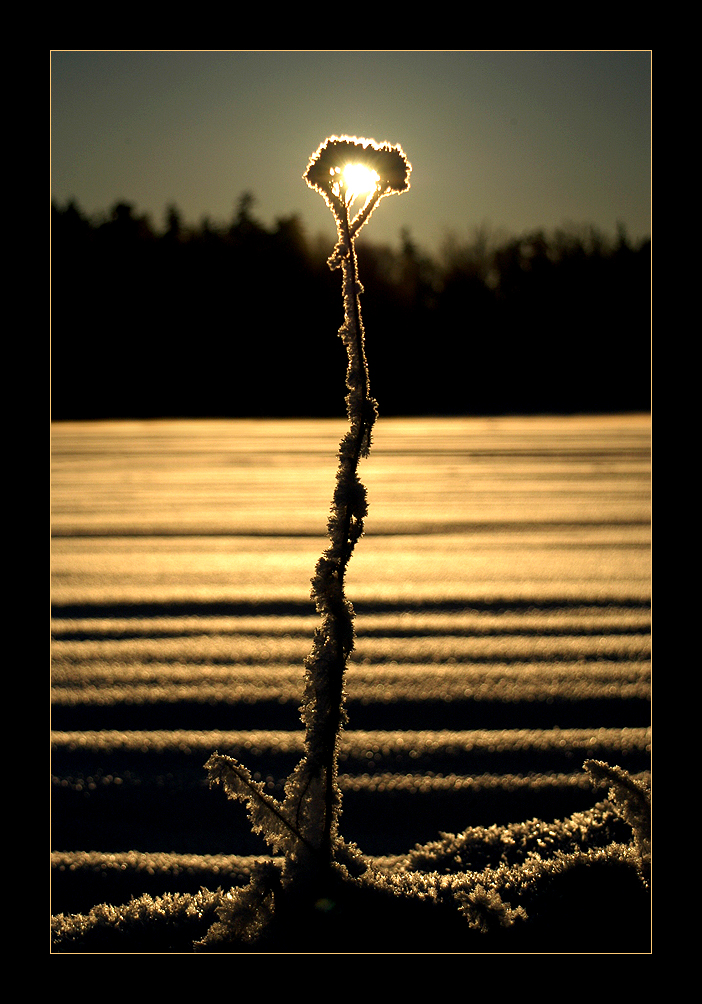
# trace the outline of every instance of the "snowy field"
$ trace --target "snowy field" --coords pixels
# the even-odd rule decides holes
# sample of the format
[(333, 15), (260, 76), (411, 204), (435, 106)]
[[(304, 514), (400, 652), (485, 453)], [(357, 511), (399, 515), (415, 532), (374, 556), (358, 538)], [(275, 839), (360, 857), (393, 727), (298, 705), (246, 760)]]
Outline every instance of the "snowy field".
[[(564, 818), (592, 806), (595, 797), (582, 761), (595, 757), (647, 781), (650, 767), (650, 426), (649, 416), (465, 419), (385, 419), (381, 416), (360, 475), (369, 492), (367, 531), (351, 560), (346, 591), (356, 610), (357, 645), (347, 675), (348, 725), (341, 740), (342, 835), (379, 859), (408, 853), (416, 844), (475, 827)], [(323, 548), (343, 421), (328, 420), (60, 423), (52, 429), (52, 567), (53, 913), (79, 913), (100, 902), (124, 903), (132, 896), (231, 884), (266, 847), (251, 831), (243, 808), (207, 785), (203, 765), (215, 749), (236, 756), (276, 793), (300, 757), (304, 735), (298, 714), (305, 658), (318, 620), (309, 599), (311, 573)]]

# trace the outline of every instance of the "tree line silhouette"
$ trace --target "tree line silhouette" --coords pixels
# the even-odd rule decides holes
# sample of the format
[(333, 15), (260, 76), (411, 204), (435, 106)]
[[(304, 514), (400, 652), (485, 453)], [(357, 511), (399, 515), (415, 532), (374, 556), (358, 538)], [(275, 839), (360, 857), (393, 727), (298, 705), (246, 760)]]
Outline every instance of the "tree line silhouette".
[[(176, 206), (168, 206), (160, 230), (125, 201), (115, 204), (105, 219), (89, 219), (74, 202), (52, 206), (52, 419), (57, 420), (100, 418), (288, 416), (343, 416), (346, 353), (336, 333), (343, 319), (339, 297), (341, 274), (326, 267), (332, 241), (309, 238), (298, 215), (283, 217), (267, 228), (255, 218), (253, 196), (243, 193), (227, 226), (204, 220), (196, 227), (186, 227)], [(633, 245), (621, 227), (613, 240), (589, 226), (498, 238), (482, 229), (466, 242), (449, 235), (439, 254), (424, 254), (406, 230), (399, 235), (399, 250), (359, 239), (357, 247), (372, 390), (384, 415), (474, 415), (648, 411), (650, 404), (650, 240)]]

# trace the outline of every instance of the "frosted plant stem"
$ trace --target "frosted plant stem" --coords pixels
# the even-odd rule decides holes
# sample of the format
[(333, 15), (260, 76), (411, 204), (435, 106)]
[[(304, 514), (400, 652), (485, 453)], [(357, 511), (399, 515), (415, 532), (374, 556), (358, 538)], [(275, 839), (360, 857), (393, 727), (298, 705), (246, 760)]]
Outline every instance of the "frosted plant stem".
[[(342, 262), (345, 290), (345, 303), (351, 306), (353, 318), (351, 329), (355, 334), (354, 359), (349, 352), (349, 363), (356, 366), (361, 380), (359, 391), (360, 400), (364, 405), (368, 397), (368, 371), (365, 353), (364, 334), (360, 311), (359, 295), (362, 290), (360, 286), (355, 248), (349, 229), (348, 208), (344, 205), (343, 222), (348, 251)], [(356, 458), (356, 464), (360, 458), (361, 439), (359, 439), (359, 451)], [(354, 416), (349, 414), (352, 423)]]
[(340, 793), (337, 785), (339, 738), (344, 722), (344, 677), (347, 661), (354, 645), (353, 608), (345, 596), (344, 583), (347, 567), (355, 546), (363, 531), (363, 521), (367, 511), (366, 492), (356, 473), (360, 459), (369, 453), (372, 427), (377, 414), (376, 403), (369, 395), (369, 383), (359, 299), (360, 287), (354, 246), (349, 231), (348, 215), (344, 206), (343, 225), (346, 248), (341, 262), (345, 310), (344, 324), (340, 332), (348, 353), (347, 386), (347, 409), (350, 427), (340, 444), (336, 485), (328, 524), (330, 544), (317, 563), (312, 592), (323, 623), (316, 633), (313, 650), (307, 661), (307, 684), (303, 715), (307, 730), (306, 743), (311, 777), (323, 778), (325, 806), (320, 845), (321, 861), (331, 863), (340, 807)]
[[(305, 663), (305, 687), (300, 716), (305, 727), (305, 754), (286, 784), (284, 810), (296, 829), (317, 852), (316, 865), (323, 870), (332, 866), (335, 852), (341, 849), (338, 831), (341, 797), (337, 780), (340, 734), (345, 723), (344, 679), (347, 662), (354, 646), (353, 609), (344, 592), (346, 570), (356, 544), (362, 534), (367, 509), (366, 492), (358, 477), (359, 460), (369, 454), (372, 428), (378, 413), (375, 400), (371, 399), (359, 298), (362, 289), (359, 282), (354, 240), (383, 196), (408, 190), (411, 166), (400, 146), (349, 137), (329, 137), (311, 158), (303, 177), (307, 184), (323, 196), (336, 221), (338, 242), (328, 262), (331, 269), (341, 268), (345, 320), (339, 332), (348, 354), (346, 402), (350, 428), (339, 444), (337, 478), (328, 522), (329, 544), (318, 561), (312, 583), (312, 598), (321, 617), (310, 654)], [(353, 182), (354, 166), (364, 168), (369, 196), (359, 214), (349, 222), (349, 209), (358, 193)]]
[[(361, 293), (354, 240), (382, 197), (408, 190), (411, 167), (400, 147), (368, 140), (331, 137), (313, 155), (302, 178), (323, 196), (335, 219), (339, 240), (328, 262), (330, 269), (341, 268), (345, 319), (339, 333), (347, 351), (346, 400), (349, 428), (339, 444), (336, 482), (328, 522), (329, 544), (317, 562), (310, 592), (322, 622), (316, 630), (311, 653), (305, 661), (305, 688), (300, 712), (305, 731), (305, 753), (285, 783), (283, 802), (268, 794), (263, 784), (233, 758), (214, 753), (206, 765), (212, 783), (222, 783), (229, 796), (245, 802), (254, 831), (262, 834), (276, 855), (283, 855), (282, 869), (273, 876), (268, 865), (254, 872), (250, 884), (230, 901), (222, 921), (211, 929), (213, 943), (223, 937), (251, 939), (269, 922), (277, 893), (293, 887), (316, 896), (329, 882), (335, 864), (356, 871), (360, 861), (339, 836), (341, 796), (337, 778), (341, 731), (345, 723), (344, 682), (346, 666), (354, 645), (354, 609), (345, 596), (345, 574), (354, 549), (363, 532), (367, 508), (366, 491), (358, 476), (359, 463), (370, 451), (372, 429), (377, 416), (377, 404), (371, 397), (359, 298)], [(372, 189), (361, 211), (349, 222), (349, 209), (355, 198), (355, 186), (348, 181), (358, 158)]]

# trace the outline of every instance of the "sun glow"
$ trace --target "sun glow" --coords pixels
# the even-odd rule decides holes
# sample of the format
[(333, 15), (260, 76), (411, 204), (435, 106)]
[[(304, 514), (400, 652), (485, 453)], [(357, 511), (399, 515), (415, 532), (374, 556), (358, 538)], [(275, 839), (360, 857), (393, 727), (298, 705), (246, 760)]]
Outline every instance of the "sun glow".
[(343, 169), (335, 168), (330, 171), (334, 178), (332, 189), (335, 195), (342, 197), (349, 207), (358, 196), (364, 196), (374, 191), (378, 186), (380, 179), (378, 173), (365, 165), (357, 163), (349, 163)]

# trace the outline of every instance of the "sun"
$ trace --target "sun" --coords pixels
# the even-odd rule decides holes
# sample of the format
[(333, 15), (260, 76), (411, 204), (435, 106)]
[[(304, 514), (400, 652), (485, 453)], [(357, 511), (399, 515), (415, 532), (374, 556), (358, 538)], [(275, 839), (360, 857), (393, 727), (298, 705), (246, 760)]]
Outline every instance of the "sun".
[(348, 163), (341, 170), (338, 166), (329, 171), (334, 177), (332, 185), (332, 190), (337, 197), (342, 197), (349, 207), (358, 196), (364, 196), (374, 191), (378, 186), (380, 179), (378, 173), (368, 166), (358, 163)]
[(358, 196), (366, 195), (375, 190), (380, 180), (378, 173), (367, 166), (360, 164), (349, 163), (344, 167), (343, 172), (344, 183), (347, 193), (347, 200), (349, 204)]

